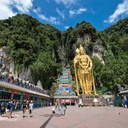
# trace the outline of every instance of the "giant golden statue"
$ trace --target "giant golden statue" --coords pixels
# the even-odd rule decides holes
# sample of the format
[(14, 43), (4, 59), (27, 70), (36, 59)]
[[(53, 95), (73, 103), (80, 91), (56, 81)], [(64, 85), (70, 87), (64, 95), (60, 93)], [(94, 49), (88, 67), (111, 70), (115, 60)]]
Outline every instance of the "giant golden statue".
[(83, 94), (92, 95), (92, 91), (94, 95), (97, 95), (95, 85), (94, 79), (92, 66), (92, 62), (90, 58), (87, 54), (86, 55), (84, 49), (81, 44), (80, 47), (76, 49), (76, 51), (77, 55), (74, 58), (74, 68), (75, 72), (76, 86), (76, 91), (78, 96), (80, 95), (79, 92), (80, 88), (79, 90), (79, 84), (80, 86)]

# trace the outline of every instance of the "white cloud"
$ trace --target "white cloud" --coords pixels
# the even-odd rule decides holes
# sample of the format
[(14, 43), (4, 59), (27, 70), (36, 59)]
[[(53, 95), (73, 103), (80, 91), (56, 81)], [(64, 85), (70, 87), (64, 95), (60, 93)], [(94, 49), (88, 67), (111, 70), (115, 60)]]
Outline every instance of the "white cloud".
[(122, 17), (126, 15), (128, 15), (128, 0), (124, 0), (123, 3), (121, 3), (118, 5), (116, 10), (115, 11), (112, 15), (108, 17), (108, 20), (104, 20), (104, 22), (108, 23), (112, 23), (116, 21), (117, 21), (120, 16)]
[(71, 5), (76, 4), (76, 2), (79, 0), (56, 0), (54, 1), (58, 4), (62, 4), (66, 6), (66, 7), (70, 7)]
[(0, 0), (0, 19), (8, 19), (6, 18), (11, 17), (17, 14), (17, 12), (13, 10), (16, 9), (18, 12), (23, 13), (29, 13), (29, 10), (32, 8), (33, 4), (32, 5), (33, 0)]
[(69, 12), (70, 16), (77, 15), (87, 11), (87, 9), (85, 8), (80, 8), (77, 10), (70, 10)]
[(41, 18), (43, 20), (48, 21), (48, 18), (44, 15), (40, 14), (39, 16), (38, 14), (39, 18)]
[(59, 25), (61, 24), (59, 23), (61, 22), (57, 21), (56, 17), (51, 16), (49, 17), (44, 16), (46, 15), (41, 14), (41, 8), (39, 7), (36, 8), (35, 9), (34, 7), (33, 12), (35, 12), (40, 19), (52, 24)]
[(59, 25), (60, 23), (61, 22), (57, 21), (58, 20), (54, 17), (50, 16), (49, 21), (53, 24)]
[(67, 29), (71, 26), (66, 26), (63, 28)]
[(85, 8), (81, 8), (77, 10), (77, 14), (81, 14), (82, 12), (86, 12), (88, 10)]
[(71, 16), (75, 15), (76, 11), (74, 10), (70, 10), (69, 12), (70, 16)]
[(41, 8), (39, 7), (35, 7), (33, 10), (33, 12), (38, 13), (40, 13), (41, 12)]
[(43, 20), (53, 24), (59, 25), (60, 24), (59, 20), (58, 22), (56, 18), (51, 16), (48, 18), (44, 15), (40, 14), (38, 14), (39, 18), (41, 18)]
[(65, 19), (65, 15), (63, 11), (62, 13), (59, 9), (56, 9), (56, 10), (60, 16), (64, 19)]

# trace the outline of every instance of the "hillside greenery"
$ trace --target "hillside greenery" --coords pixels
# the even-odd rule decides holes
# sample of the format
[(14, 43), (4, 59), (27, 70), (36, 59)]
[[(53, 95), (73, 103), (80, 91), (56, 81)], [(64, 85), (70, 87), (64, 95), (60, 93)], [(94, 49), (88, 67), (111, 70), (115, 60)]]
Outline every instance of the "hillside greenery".
[[(59, 56), (56, 60), (56, 61), (52, 58), (52, 54), (53, 50), (57, 48), (60, 42), (60, 31), (53, 27), (49, 25), (46, 25), (42, 24), (38, 21), (30, 16), (26, 15), (22, 15), (18, 14), (18, 15), (12, 18), (10, 18), (6, 20), (1, 20), (0, 23), (0, 46), (7, 46), (8, 53), (8, 57), (10, 62), (14, 62), (15, 68), (15, 70), (17, 70), (19, 74), (26, 68), (30, 68), (32, 74), (31, 79), (34, 84), (36, 84), (38, 80), (42, 80), (41, 81), (45, 89), (49, 89), (52, 84), (53, 79), (56, 79), (57, 73), (60, 68), (61, 68), (60, 63)], [(50, 75), (45, 75), (48, 74)]]
[[(77, 23), (76, 27), (74, 28), (71, 27), (65, 31), (62, 32), (52, 26), (47, 24), (43, 24), (38, 21), (30, 16), (23, 14), (19, 14), (11, 18), (4, 20), (0, 20), (0, 47), (6, 46), (8, 51), (8, 59), (10, 62), (14, 62), (15, 66), (15, 70), (17, 70), (19, 74), (26, 68), (29, 68), (31, 71), (30, 79), (35, 85), (39, 79), (42, 84), (44, 89), (48, 89), (53, 88), (53, 83), (55, 83), (58, 75), (62, 70), (62, 61), (65, 61), (65, 67), (68, 63), (70, 65), (72, 76), (74, 77), (73, 59), (75, 55), (75, 50), (80, 44), (85, 45), (84, 42), (77, 42), (77, 37), (82, 37), (86, 34), (90, 35), (91, 40), (85, 48), (87, 54), (89, 54), (93, 51), (93, 47), (95, 44), (96, 40), (100, 39), (102, 43), (100, 44), (105, 48), (102, 52), (104, 64), (96, 57), (92, 57), (94, 68), (94, 72), (96, 87), (99, 93), (103, 93), (107, 91), (110, 91), (116, 94), (118, 91), (117, 85), (124, 87), (128, 84), (128, 19), (121, 20), (114, 25), (108, 28), (101, 32), (96, 31), (96, 29), (89, 23), (84, 21), (80, 23)], [(63, 57), (61, 51), (65, 51)], [(50, 91), (53, 93), (53, 90)]]

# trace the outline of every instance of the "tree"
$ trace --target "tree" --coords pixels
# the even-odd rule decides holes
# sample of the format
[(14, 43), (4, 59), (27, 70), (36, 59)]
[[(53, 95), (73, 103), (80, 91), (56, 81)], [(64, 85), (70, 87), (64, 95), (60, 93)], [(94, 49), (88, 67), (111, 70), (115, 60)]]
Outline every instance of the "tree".
[(54, 61), (52, 59), (51, 55), (49, 53), (45, 52), (41, 52), (38, 57), (36, 61), (30, 66), (31, 72), (32, 77), (34, 81), (34, 83), (37, 83), (38, 79), (40, 79), (44, 88), (44, 89), (48, 89), (52, 86), (52, 82), (54, 82), (57, 78), (57, 74), (60, 67), (60, 64), (58, 64)]

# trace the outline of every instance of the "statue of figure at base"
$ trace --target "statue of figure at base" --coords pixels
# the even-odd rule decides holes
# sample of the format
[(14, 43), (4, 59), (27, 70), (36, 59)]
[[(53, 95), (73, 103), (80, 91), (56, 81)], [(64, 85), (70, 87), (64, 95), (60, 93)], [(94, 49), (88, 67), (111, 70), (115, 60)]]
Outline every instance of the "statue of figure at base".
[[(76, 49), (76, 51), (77, 55), (74, 58), (74, 68), (75, 72), (76, 86), (76, 91), (78, 96), (80, 95), (79, 92), (80, 88), (79, 90), (79, 84), (80, 86), (83, 94), (92, 95), (94, 94), (95, 95), (99, 95), (96, 92), (95, 84), (94, 79), (92, 65), (92, 61), (88, 55), (86, 54), (85, 53), (84, 49), (81, 44), (80, 47)], [(93, 91), (93, 94), (92, 93)]]

